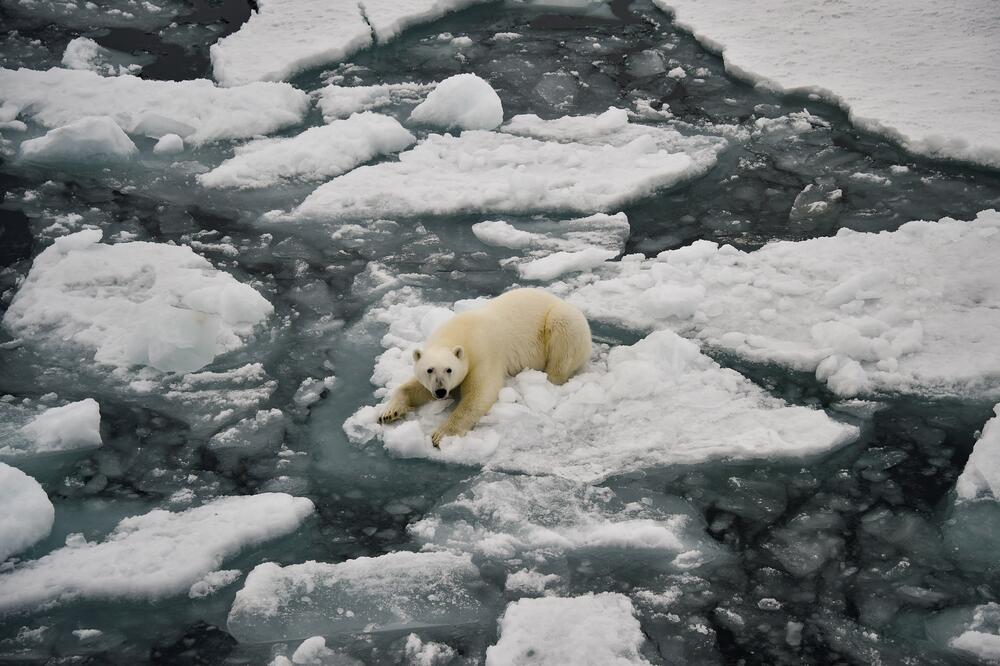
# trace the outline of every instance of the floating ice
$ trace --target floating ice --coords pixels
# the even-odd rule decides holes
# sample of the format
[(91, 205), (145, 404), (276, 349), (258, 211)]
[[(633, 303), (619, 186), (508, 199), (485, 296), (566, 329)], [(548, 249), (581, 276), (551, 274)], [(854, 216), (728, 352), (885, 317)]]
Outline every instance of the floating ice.
[(227, 622), (229, 630), (240, 642), (258, 643), (302, 638), (314, 635), (331, 636), (361, 632), (388, 631), (468, 624), (484, 620), (484, 604), (491, 594), (469, 557), (446, 553), (397, 552), (372, 558), (364, 557), (333, 564), (313, 561), (282, 567), (274, 563), (262, 563), (249, 574), (243, 588), (237, 594)]
[(588, 316), (640, 329), (667, 327), (755, 361), (781, 364), (803, 371), (812, 371), (836, 393), (846, 396), (878, 392), (908, 392), (938, 395), (1000, 396), (1000, 350), (995, 343), (995, 331), (1000, 330), (1000, 273), (993, 267), (1000, 248), (1000, 212), (983, 210), (971, 223), (945, 218), (938, 222), (914, 221), (893, 232), (859, 233), (844, 229), (835, 236), (798, 242), (774, 242), (753, 253), (703, 240), (649, 259), (633, 254), (553, 289), (582, 308)]
[(956, 482), (956, 495), (959, 500), (972, 500), (982, 497), (993, 499), (1000, 499), (1000, 404), (993, 409), (996, 416), (986, 423), (978, 440), (975, 445), (963, 471)]
[(973, 607), (948, 608), (933, 615), (927, 622), (928, 637), (967, 658), (971, 658), (982, 664), (1000, 664), (1000, 604), (992, 602)]
[[(734, 0), (707, 3), (699, 0), (653, 0), (659, 7), (675, 11), (677, 24), (690, 30), (706, 46), (722, 53), (729, 71), (780, 91), (817, 93), (849, 110), (852, 121), (866, 130), (884, 133), (900, 141), (908, 150), (932, 156), (967, 160), (1000, 167), (1000, 126), (996, 121), (996, 110), (1000, 105), (1000, 25), (993, 0), (979, 0), (945, 7), (935, 0), (895, 0), (875, 5), (864, 0), (840, 0), (817, 5), (809, 0), (771, 0), (749, 4)], [(928, 35), (933, 35), (933, 48), (928, 48)]]
[(91, 71), (52, 68), (46, 71), (0, 69), (0, 102), (11, 105), (44, 126), (52, 128), (68, 124), (85, 116), (110, 116), (127, 133), (157, 138), (169, 133), (179, 134), (186, 142), (197, 145), (222, 139), (242, 138), (269, 133), (301, 122), (310, 106), (309, 96), (286, 83), (256, 83), (236, 88), (218, 88), (209, 80), (163, 81), (141, 79), (134, 76), (103, 77)]
[(192, 585), (189, 590), (188, 596), (193, 599), (206, 597), (215, 593), (219, 590), (235, 582), (243, 573), (239, 570), (219, 570), (210, 572)]
[(21, 157), (28, 161), (54, 163), (62, 162), (106, 164), (126, 161), (138, 155), (138, 149), (132, 141), (113, 119), (107, 116), (92, 116), (82, 118), (51, 130), (43, 136), (25, 141), (20, 145)]
[(699, 559), (695, 530), (689, 529), (690, 516), (647, 502), (624, 502), (609, 488), (586, 485), (552, 476), (511, 476), (495, 473), (486, 473), (470, 480), (458, 494), (409, 527), (410, 534), (427, 548), (473, 553), (477, 556), (503, 560), (539, 562), (568, 551), (627, 551), (629, 560), (633, 562), (644, 553), (651, 554), (658, 564), (670, 564), (676, 557), (685, 566)]
[(252, 333), (254, 326), (267, 318), (274, 309), (256, 290), (219, 271), (188, 247), (146, 242), (131, 242), (114, 245), (99, 244), (103, 232), (90, 229), (61, 238), (35, 258), (32, 268), (1, 321), (9, 330), (48, 350), (75, 349), (91, 353), (98, 363), (121, 367), (144, 365), (166, 372), (192, 372), (211, 362), (219, 354), (239, 348)]
[(321, 636), (316, 636), (308, 638), (302, 642), (292, 655), (292, 664), (320, 664), (324, 663), (324, 659), (336, 655), (333, 651), (327, 648), (325, 638)]
[(439, 83), (418, 106), (414, 108), (409, 117), (410, 121), (446, 129), (470, 130), (474, 129), (489, 130), (497, 128), (503, 121), (503, 111), (501, 99), (489, 83), (474, 74), (466, 73), (450, 77)]
[(435, 86), (431, 84), (405, 83), (350, 87), (335, 85), (327, 85), (316, 92), (317, 104), (321, 111), (326, 122), (348, 117), (357, 112), (377, 110), (402, 104), (418, 104)]
[(159, 154), (175, 154), (184, 151), (184, 141), (178, 134), (165, 134), (159, 138), (157, 142), (154, 146), (154, 153)]
[(509, 258), (501, 261), (502, 265), (515, 267), (522, 279), (549, 280), (569, 272), (588, 270), (619, 255), (624, 248), (630, 229), (627, 218), (622, 212), (612, 216), (600, 213), (592, 216), (555, 223), (535, 222), (530, 225), (531, 231), (520, 229), (505, 221), (486, 221), (474, 224), (472, 228), (474, 235), (486, 244), (503, 247), (526, 250), (523, 256)]
[(255, 140), (236, 148), (236, 154), (211, 171), (198, 176), (198, 182), (207, 187), (262, 188), (277, 184), (286, 179), (319, 180), (337, 176), (381, 155), (397, 152), (413, 144), (417, 140), (392, 117), (367, 112), (354, 115), (347, 119), (334, 121), (330, 124), (311, 128), (291, 138), (268, 138)]
[(409, 664), (413, 666), (443, 666), (450, 663), (456, 656), (455, 650), (448, 645), (430, 641), (424, 642), (415, 633), (407, 635), (404, 651)]
[(537, 599), (523, 599), (509, 605), (499, 621), (500, 637), (497, 644), (487, 649), (486, 666), (507, 666), (513, 664), (536, 664), (540, 666), (571, 664), (583, 666), (611, 666), (646, 665), (650, 663), (640, 654), (645, 638), (631, 601), (626, 596), (616, 593), (601, 593), (569, 598), (550, 597)]
[[(659, 331), (630, 346), (616, 347), (597, 356), (585, 371), (560, 387), (549, 383), (542, 372), (528, 370), (509, 380), (498, 401), (476, 428), (463, 437), (445, 439), (440, 450), (432, 448), (430, 434), (444, 418), (444, 401), (434, 401), (400, 424), (378, 426), (376, 407), (363, 407), (343, 425), (351, 441), (360, 444), (378, 437), (392, 454), (536, 474), (553, 474), (590, 483), (636, 470), (717, 459), (747, 459), (818, 454), (833, 449), (856, 437), (856, 428), (834, 421), (821, 411), (787, 404), (771, 396), (735, 371), (723, 368), (701, 353), (697, 345), (668, 331)], [(389, 348), (377, 361), (373, 383), (391, 388), (413, 375), (409, 350), (423, 342), (433, 329), (450, 315), (450, 310), (420, 303), (409, 290), (389, 297), (402, 300), (371, 313), (373, 319), (391, 323), (383, 344)]]
[(67, 539), (67, 545), (39, 559), (18, 564), (8, 573), (0, 574), (0, 614), (29, 609), (45, 604), (83, 599), (120, 599), (153, 600), (186, 592), (229, 557), (244, 549), (292, 533), (315, 510), (310, 500), (279, 493), (265, 493), (260, 495), (219, 498), (199, 507), (176, 513), (158, 509), (143, 515), (125, 518), (102, 543), (87, 542), (82, 537)]
[(234, 453), (241, 456), (256, 454), (269, 449), (276, 450), (284, 440), (285, 432), (285, 421), (284, 414), (279, 409), (273, 409), (267, 410), (258, 410), (255, 416), (245, 419), (234, 425), (214, 435), (208, 442), (208, 448), (218, 453)]
[(448, 13), (493, 0), (360, 0), (359, 4), (379, 43), (385, 43), (396, 37), (407, 28), (438, 19)]
[[(46, 493), (35, 479), (12, 467), (0, 462), (0, 564), (12, 555), (22, 551), (49, 535), (54, 521), (54, 508)], [(0, 607), (4, 603), (0, 597)]]
[[(54, 407), (46, 410), (20, 429), (23, 436), (32, 442), (31, 452), (36, 453), (60, 451), (75, 449), (101, 447), (102, 441), (100, 430), (100, 415), (98, 402), (90, 398), (58, 407)], [(4, 449), (0, 448), (0, 455), (4, 454)]]
[[(290, 214), (292, 219), (371, 218), (467, 212), (504, 212), (565, 211), (588, 213), (611, 211), (660, 189), (698, 176), (712, 166), (725, 141), (704, 137), (686, 137), (670, 129), (628, 124), (627, 113), (557, 119), (553, 121), (513, 119), (503, 133), (469, 130), (458, 136), (431, 134), (414, 148), (399, 155), (399, 161), (361, 167), (318, 188)], [(514, 135), (510, 133), (530, 133), (549, 140)]]
[(92, 39), (83, 36), (72, 39), (67, 45), (62, 60), (62, 65), (68, 69), (91, 70), (103, 76), (114, 76), (126, 74), (137, 74), (142, 68), (137, 64), (114, 64), (115, 54), (99, 45)]

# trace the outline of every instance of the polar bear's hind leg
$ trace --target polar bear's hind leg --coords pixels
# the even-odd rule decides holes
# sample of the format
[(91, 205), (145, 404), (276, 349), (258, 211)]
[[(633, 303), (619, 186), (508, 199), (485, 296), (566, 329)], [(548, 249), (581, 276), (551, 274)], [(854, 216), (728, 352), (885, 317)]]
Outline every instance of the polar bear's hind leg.
[(580, 310), (564, 302), (559, 302), (552, 307), (546, 316), (544, 334), (546, 359), (545, 370), (550, 382), (559, 385), (564, 383), (574, 374), (584, 367), (591, 357), (591, 334), (588, 322)]

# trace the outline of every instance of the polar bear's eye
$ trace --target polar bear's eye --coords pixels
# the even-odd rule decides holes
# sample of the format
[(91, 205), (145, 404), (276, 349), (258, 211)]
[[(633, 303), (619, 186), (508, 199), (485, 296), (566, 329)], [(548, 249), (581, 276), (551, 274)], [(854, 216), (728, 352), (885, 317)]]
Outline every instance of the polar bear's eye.
[(433, 374), (433, 368), (429, 368), (427, 371), (428, 374)]
[(451, 368), (447, 368), (446, 371), (449, 374), (453, 373)]

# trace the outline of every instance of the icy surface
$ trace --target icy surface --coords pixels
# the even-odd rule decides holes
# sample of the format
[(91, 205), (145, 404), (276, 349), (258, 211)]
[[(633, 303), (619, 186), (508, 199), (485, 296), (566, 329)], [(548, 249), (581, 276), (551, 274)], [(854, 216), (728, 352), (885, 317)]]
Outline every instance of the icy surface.
[(996, 121), (996, 110), (1000, 104), (1000, 20), (993, 0), (943, 4), (935, 0), (895, 0), (874, 5), (863, 0), (832, 0), (818, 5), (808, 0), (768, 0), (750, 5), (736, 0), (705, 2), (698, 0), (653, 0), (658, 6), (675, 12), (677, 23), (692, 31), (703, 44), (722, 53), (729, 71), (781, 91), (816, 92), (846, 108), (856, 125), (897, 138), (908, 150), (932, 156), (961, 159), (1000, 167), (1000, 126)]
[(640, 652), (645, 640), (632, 603), (626, 596), (616, 593), (599, 593), (570, 598), (523, 599), (508, 606), (499, 622), (500, 640), (487, 650), (486, 666), (504, 666), (510, 664), (532, 664), (556, 666), (569, 663), (587, 666), (649, 665)]
[(37, 481), (20, 470), (0, 462), (0, 564), (12, 555), (19, 553), (49, 535), (54, 522), (54, 508), (47, 495)]
[(92, 355), (98, 363), (122, 367), (145, 365), (167, 372), (192, 372), (211, 362), (219, 354), (241, 347), (256, 325), (266, 319), (274, 309), (256, 290), (217, 270), (188, 247), (145, 242), (133, 242), (108, 245), (99, 243), (103, 232), (91, 229), (63, 237), (36, 257), (29, 274), (3, 318), (5, 328), (51, 351), (78, 350)]
[(103, 76), (114, 76), (126, 74), (136, 74), (141, 70), (141, 66), (137, 64), (114, 64), (114, 54), (100, 46), (92, 39), (85, 37), (75, 37), (67, 45), (61, 62), (63, 66), (70, 69), (91, 70)]
[[(20, 429), (20, 433), (31, 442), (30, 453), (39, 453), (98, 447), (102, 445), (99, 405), (94, 399), (88, 399), (45, 410)], [(0, 447), (0, 455), (4, 454), (6, 448)]]
[(996, 416), (986, 423), (962, 473), (956, 482), (956, 493), (959, 500), (971, 500), (983, 497), (993, 499), (1000, 499), (1000, 404), (993, 409)]
[[(606, 122), (605, 115), (546, 121), (531, 119), (518, 123), (516, 117), (503, 133), (469, 130), (459, 136), (431, 134), (397, 161), (359, 168), (318, 188), (290, 214), (292, 218), (319, 219), (338, 217), (370, 218), (468, 212), (508, 212), (569, 211), (581, 213), (609, 212), (658, 190), (695, 177), (711, 167), (725, 142), (705, 137), (685, 137), (673, 130), (629, 124), (625, 114), (614, 114), (615, 123)], [(514, 136), (512, 131), (541, 137)]]
[[(583, 481), (595, 481), (636, 470), (717, 459), (746, 459), (817, 454), (835, 448), (856, 437), (856, 428), (833, 421), (821, 411), (784, 404), (735, 372), (721, 367), (701, 352), (696, 344), (667, 331), (658, 331), (635, 344), (600, 352), (583, 372), (561, 386), (552, 385), (542, 372), (527, 370), (508, 380), (499, 400), (475, 429), (463, 437), (446, 438), (439, 450), (432, 447), (429, 435), (445, 417), (441, 400), (426, 406), (398, 425), (378, 426), (376, 407), (363, 407), (343, 425), (351, 440), (360, 444), (379, 437), (387, 450), (400, 457), (420, 457), (499, 470), (552, 474)], [(448, 309), (420, 303), (413, 297), (372, 313), (374, 318), (390, 325), (383, 342), (389, 348), (376, 363), (373, 383), (390, 389), (412, 375), (411, 352), (452, 312)], [(472, 304), (458, 304), (459, 310)]]
[(277, 138), (259, 139), (237, 147), (235, 156), (209, 172), (198, 176), (198, 182), (207, 187), (263, 188), (288, 180), (320, 180), (337, 176), (377, 157), (399, 151), (412, 145), (416, 139), (393, 118), (375, 113), (361, 113), (344, 120), (336, 120), (327, 125), (311, 128), (291, 138)]
[(135, 157), (139, 151), (132, 141), (113, 119), (107, 116), (89, 116), (51, 130), (43, 136), (23, 142), (21, 146), (21, 157), (27, 161), (42, 162), (114, 163), (127, 161)]
[(359, 632), (385, 631), (465, 624), (481, 620), (485, 590), (477, 569), (468, 557), (454, 554), (397, 552), (371, 558), (363, 557), (336, 564), (311, 561), (283, 567), (273, 563), (261, 564), (252, 571), (236, 597), (229, 616), (228, 629), (242, 642), (265, 642), (301, 638), (317, 634), (329, 636)]
[(344, 86), (333, 84), (325, 86), (316, 92), (317, 104), (326, 122), (348, 117), (355, 113), (380, 109), (405, 103), (416, 104), (436, 87), (432, 84), (406, 83), (397, 84), (380, 84), (368, 86)]
[(557, 288), (591, 317), (642, 329), (667, 327), (755, 361), (783, 364), (798, 370), (813, 372), (835, 392), (845, 396), (878, 392), (907, 392), (941, 395), (1000, 395), (1000, 351), (994, 343), (994, 332), (1000, 329), (1000, 274), (992, 267), (1000, 245), (1000, 213), (990, 210), (967, 222), (946, 218), (937, 222), (913, 221), (893, 232), (863, 233), (841, 230), (836, 236), (797, 242), (774, 242), (757, 251), (745, 252), (704, 240), (647, 260), (634, 254)]
[(493, 0), (361, 0), (360, 4), (367, 20), (370, 24), (378, 42), (384, 43), (396, 37), (406, 28), (442, 17), (447, 13)]
[(426, 99), (413, 109), (409, 118), (412, 122), (444, 129), (467, 130), (491, 130), (497, 128), (503, 121), (503, 111), (501, 99), (489, 83), (474, 74), (459, 74), (440, 82), (428, 95)]
[(130, 75), (103, 77), (91, 71), (54, 68), (46, 71), (0, 69), (0, 102), (11, 105), (43, 126), (53, 128), (69, 124), (85, 116), (110, 116), (126, 133), (157, 138), (168, 133), (178, 134), (187, 142), (197, 145), (222, 139), (243, 138), (272, 132), (301, 122), (309, 107), (309, 97), (286, 83), (257, 83), (230, 89), (218, 88), (209, 80), (171, 81), (144, 80)]
[(36, 560), (21, 563), (8, 573), (0, 573), (0, 613), (22, 610), (53, 602), (67, 602), (78, 599), (121, 599), (154, 600), (188, 591), (192, 585), (214, 570), (227, 558), (244, 549), (292, 533), (315, 510), (310, 500), (279, 493), (264, 493), (259, 495), (219, 498), (199, 507), (180, 512), (172, 512), (160, 509), (122, 520), (110, 535), (102, 542), (89, 542), (80, 535), (71, 535), (66, 546)]

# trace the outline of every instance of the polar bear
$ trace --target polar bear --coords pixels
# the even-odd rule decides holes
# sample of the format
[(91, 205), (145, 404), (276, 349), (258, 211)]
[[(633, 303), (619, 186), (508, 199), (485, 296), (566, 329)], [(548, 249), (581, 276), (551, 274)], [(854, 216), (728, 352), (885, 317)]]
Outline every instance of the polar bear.
[(413, 351), (415, 376), (397, 388), (378, 418), (380, 423), (393, 422), (414, 409), (434, 399), (445, 399), (458, 388), (461, 399), (446, 422), (433, 433), (432, 442), (437, 448), (443, 437), (461, 435), (476, 425), (495, 403), (506, 378), (529, 368), (544, 371), (552, 383), (562, 384), (587, 363), (591, 354), (591, 335), (588, 321), (579, 309), (548, 293), (537, 289), (516, 289), (496, 297), (484, 305), (457, 315), (435, 330), (422, 349)]

